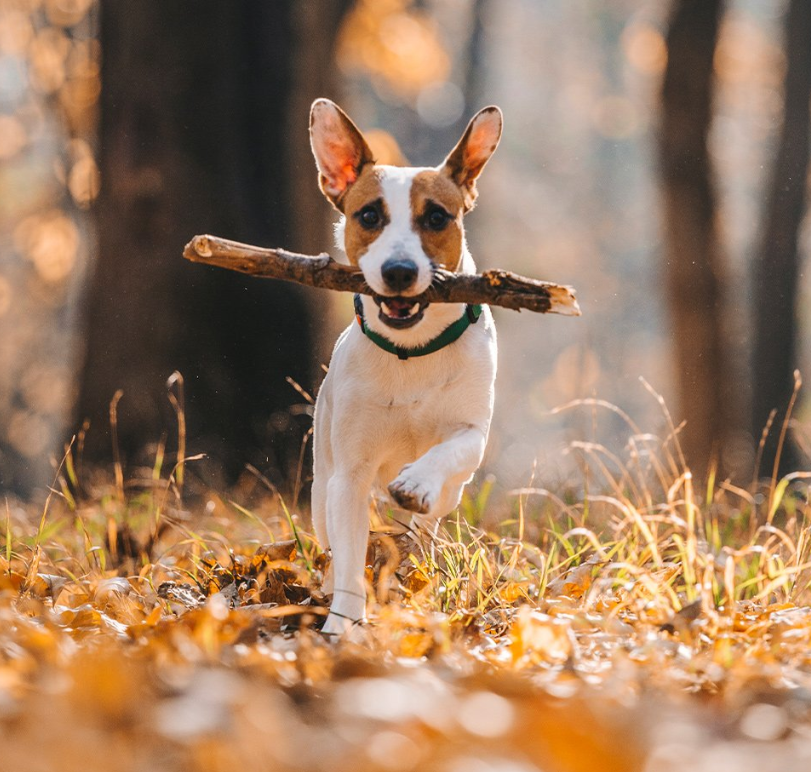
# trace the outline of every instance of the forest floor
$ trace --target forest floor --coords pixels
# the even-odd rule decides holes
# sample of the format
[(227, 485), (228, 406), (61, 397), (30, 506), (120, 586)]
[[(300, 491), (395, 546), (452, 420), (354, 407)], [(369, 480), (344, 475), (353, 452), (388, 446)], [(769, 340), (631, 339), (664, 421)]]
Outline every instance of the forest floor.
[(629, 421), (629, 442), (621, 455), (589, 442), (572, 445), (583, 469), (579, 484), (560, 492), (528, 487), (496, 502), (485, 479), (440, 529), (409, 548), (386, 534), (383, 510), (368, 553), (369, 623), (335, 644), (316, 631), (327, 601), (319, 592), (326, 560), (292, 504), (275, 494), (225, 497), (209, 491), (184, 504), (179, 467), (166, 479), (159, 462), (146, 478), (123, 479), (90, 495), (77, 478), (72, 456), (64, 458), (48, 505), (36, 511), (7, 501), (4, 534), (0, 533), (0, 771), (5, 772), (128, 770), (388, 770), (616, 772), (687, 770), (807, 772), (811, 765), (811, 527), (803, 473), (742, 489), (714, 480), (698, 491), (680, 459), (674, 432), (664, 442), (639, 432)]

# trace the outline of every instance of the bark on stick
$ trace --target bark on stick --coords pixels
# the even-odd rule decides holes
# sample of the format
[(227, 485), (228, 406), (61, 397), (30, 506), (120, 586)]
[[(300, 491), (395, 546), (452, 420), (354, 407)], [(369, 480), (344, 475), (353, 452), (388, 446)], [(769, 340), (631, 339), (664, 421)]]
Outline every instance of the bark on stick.
[[(312, 287), (370, 295), (375, 294), (366, 283), (360, 270), (337, 262), (325, 253), (315, 256), (298, 254), (279, 248), (262, 248), (208, 235), (197, 235), (187, 244), (183, 254), (190, 261), (224, 268), (260, 277), (290, 281)], [(494, 305), (520, 311), (525, 309), (539, 313), (554, 313), (579, 317), (581, 312), (572, 287), (532, 279), (507, 271), (495, 269), (472, 275), (459, 274), (439, 269), (436, 273), (433, 285), (420, 297), (429, 303), (456, 302)]]

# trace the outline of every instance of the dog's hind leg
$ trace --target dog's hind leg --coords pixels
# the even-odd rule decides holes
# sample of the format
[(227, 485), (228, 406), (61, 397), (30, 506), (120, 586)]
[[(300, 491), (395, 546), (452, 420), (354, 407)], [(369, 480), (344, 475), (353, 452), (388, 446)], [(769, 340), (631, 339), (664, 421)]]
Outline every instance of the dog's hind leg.
[[(313, 456), (313, 480), (311, 494), (311, 519), (316, 538), (322, 551), (327, 552), (330, 546), (327, 525), (327, 484), (333, 472), (333, 457), (331, 441), (330, 408), (329, 400), (330, 388), (329, 376), (328, 375), (319, 392), (314, 415)], [(323, 580), (322, 591), (328, 595), (332, 593), (332, 571), (328, 570)]]
[(329, 548), (328, 532), (326, 526), (326, 483), (323, 477), (319, 476), (314, 476), (311, 494), (311, 512), (313, 528), (320, 547), (323, 551), (327, 551)]
[[(311, 496), (311, 512), (313, 528), (319, 545), (324, 553), (329, 550), (329, 540), (326, 522), (326, 507), (328, 475), (324, 474), (325, 470), (321, 469), (319, 474), (314, 474)], [(328, 567), (322, 582), (322, 592), (328, 595), (332, 594), (333, 576), (332, 570)]]
[[(317, 397), (314, 419), (313, 454), (313, 479), (311, 495), (311, 513), (313, 529), (321, 549), (326, 553), (330, 548), (329, 532), (327, 526), (327, 500), (328, 484), (334, 469), (330, 417), (331, 411), (329, 402), (330, 388), (329, 376), (328, 375)], [(331, 565), (327, 568), (322, 585), (322, 592), (328, 595), (332, 595), (334, 573)]]

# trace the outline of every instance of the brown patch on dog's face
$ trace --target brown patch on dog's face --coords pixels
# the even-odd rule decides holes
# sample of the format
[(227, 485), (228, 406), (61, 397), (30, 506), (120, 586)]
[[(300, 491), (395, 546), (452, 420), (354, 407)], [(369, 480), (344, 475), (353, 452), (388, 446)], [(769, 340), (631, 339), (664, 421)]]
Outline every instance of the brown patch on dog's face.
[[(361, 172), (355, 183), (348, 188), (346, 194), (340, 201), (340, 207), (346, 218), (345, 229), (345, 251), (351, 264), (357, 266), (362, 256), (366, 253), (373, 242), (380, 236), (390, 219), (383, 196), (377, 169), (369, 164)], [(368, 212), (376, 212), (378, 220), (377, 225), (371, 226), (367, 221), (374, 218), (369, 216)]]
[(423, 251), (436, 265), (451, 271), (456, 271), (459, 267), (462, 256), (463, 232), (462, 220), (465, 208), (464, 194), (457, 184), (445, 174), (436, 170), (427, 170), (417, 174), (413, 180), (410, 195), (411, 209), (413, 217), (413, 227), (419, 235)]

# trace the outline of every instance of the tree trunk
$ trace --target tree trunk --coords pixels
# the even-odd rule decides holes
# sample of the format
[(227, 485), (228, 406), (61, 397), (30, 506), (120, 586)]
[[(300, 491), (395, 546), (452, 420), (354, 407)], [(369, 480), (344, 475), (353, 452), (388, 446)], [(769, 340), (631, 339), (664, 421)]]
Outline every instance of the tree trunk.
[[(794, 386), (793, 372), (796, 367), (797, 307), (797, 279), (799, 263), (798, 239), (805, 208), (809, 153), (809, 131), (811, 86), (811, 4), (807, 0), (791, 0), (786, 17), (786, 47), (787, 66), (784, 88), (784, 117), (765, 210), (761, 241), (755, 258), (754, 275), (754, 341), (753, 370), (754, 380), (752, 414), (754, 436), (759, 437), (772, 409), (778, 410), (773, 429), (765, 445), (760, 473), (770, 474), (774, 463), (780, 429)], [(795, 468), (798, 454), (790, 442), (784, 447), (782, 461), (783, 472)]]
[(699, 475), (704, 475), (711, 460), (717, 457), (729, 427), (730, 406), (724, 383), (728, 373), (722, 323), (722, 257), (715, 224), (716, 200), (707, 143), (712, 107), (714, 54), (723, 4), (722, 0), (675, 0), (667, 36), (668, 60), (662, 92), (662, 117), (659, 148), (663, 189), (665, 257), (665, 277), (673, 330), (680, 399), (680, 415), (688, 421), (681, 439), (688, 465)]
[(125, 390), (119, 406), (118, 441), (131, 459), (175, 424), (164, 389), (167, 377), (176, 369), (185, 377), (189, 453), (205, 452), (229, 480), (249, 461), (278, 479), (297, 455), (301, 437), (288, 408), (301, 400), (284, 379), (287, 375), (309, 387), (314, 377), (314, 316), (305, 290), (193, 265), (182, 259), (183, 245), (198, 231), (215, 231), (253, 242), (305, 250), (322, 249), (328, 240), (328, 206), (318, 201), (315, 167), (308, 154), (308, 101), (331, 92), (327, 62), (346, 2), (342, 0), (319, 0), (304, 14), (293, 0), (226, 2), (190, 0), (132, 5), (105, 0), (101, 6), (102, 82), (100, 141), (101, 193), (97, 205), (98, 257), (87, 301), (87, 346), (77, 419), (92, 419), (84, 454), (94, 461), (111, 459), (107, 406), (117, 389)]
[[(3, 133), (0, 143), (5, 152), (0, 163), (0, 379), (0, 491), (31, 501), (44, 501), (54, 481), (54, 461), (62, 457), (64, 437), (73, 423), (77, 353), (83, 338), (76, 322), (83, 296), (84, 281), (92, 250), (92, 222), (87, 208), (96, 192), (96, 171), (89, 149), (95, 138), (98, 82), (94, 41), (98, 15), (95, 3), (52, 6), (47, 13), (35, 4), (11, 4), (0, 1), (0, 28), (4, 41), (0, 69), (10, 74), (14, 88), (1, 87), (3, 119), (26, 129), (19, 142)], [(37, 45), (27, 45), (26, 29), (36, 35)]]

